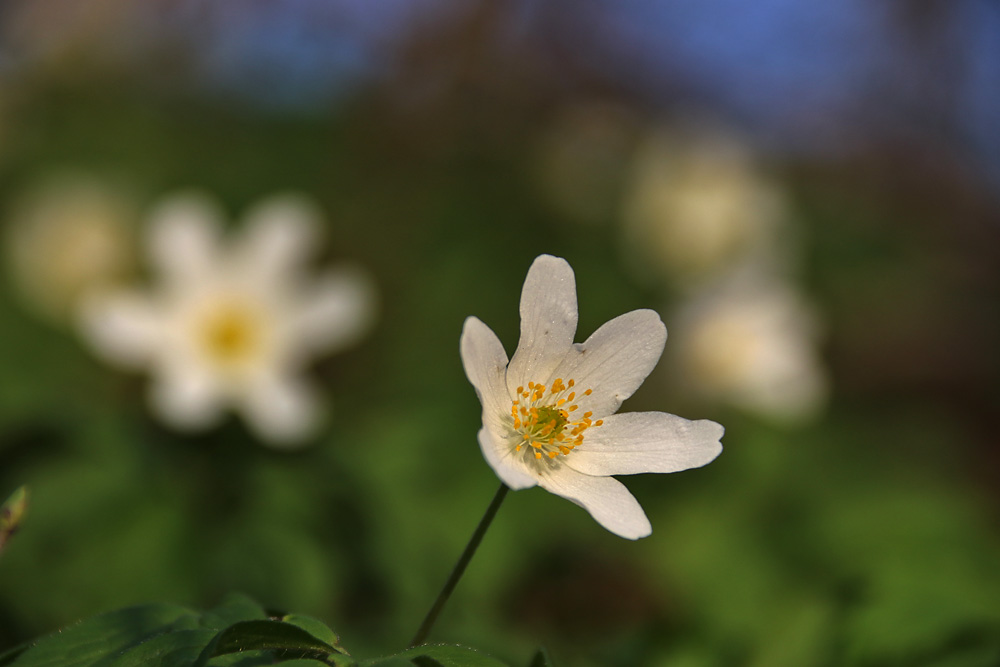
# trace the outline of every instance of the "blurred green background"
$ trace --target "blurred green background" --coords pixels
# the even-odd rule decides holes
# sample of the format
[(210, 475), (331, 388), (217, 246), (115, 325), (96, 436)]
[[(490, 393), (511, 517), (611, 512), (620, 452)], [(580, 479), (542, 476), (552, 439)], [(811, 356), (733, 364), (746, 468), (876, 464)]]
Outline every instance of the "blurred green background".
[[(273, 608), (315, 615), (337, 630), (351, 653), (365, 657), (400, 649), (413, 634), (498, 485), (475, 444), (481, 409), (457, 356), (463, 318), (476, 314), (514, 351), (520, 286), (532, 258), (544, 252), (568, 258), (577, 273), (581, 340), (606, 320), (633, 308), (658, 309), (670, 332), (665, 358), (624, 410), (661, 410), (725, 424), (724, 453), (704, 470), (623, 479), (650, 514), (653, 536), (633, 544), (605, 532), (578, 507), (537, 489), (510, 495), (432, 636), (524, 665), (540, 644), (562, 665), (1000, 665), (1000, 549), (997, 439), (1000, 237), (995, 131), (1000, 105), (979, 78), (997, 70), (998, 23), (969, 20), (970, 3), (891, 3), (861, 38), (885, 37), (878, 51), (859, 53), (849, 26), (863, 23), (865, 8), (813, 36), (810, 10), (781, 3), (650, 12), (641, 2), (575, 8), (564, 2), (390, 3), (249, 2), (237, 9), (209, 3), (45, 2), (6, 2), (0, 10), (0, 200), (4, 280), (0, 285), (0, 497), (27, 483), (32, 501), (24, 523), (0, 557), (0, 650), (87, 615), (157, 599), (207, 608), (235, 589)], [(71, 313), (87, 276), (78, 246), (50, 235), (25, 243), (38, 219), (114, 219), (120, 249), (96, 262), (122, 280), (146, 285), (148, 264), (141, 248), (146, 210), (161, 197), (193, 186), (219, 197), (237, 230), (244, 210), (269, 194), (295, 190), (316, 199), (328, 220), (322, 260), (359, 262), (372, 272), (381, 298), (378, 324), (361, 345), (312, 365), (330, 418), (304, 449), (288, 452), (266, 447), (236, 418), (202, 435), (183, 435), (155, 421), (144, 403), (147, 376), (106, 366), (83, 343)], [(715, 24), (714, 39), (650, 49), (647, 32), (700, 34)], [(82, 201), (66, 194), (67, 183), (87, 183)], [(789, 26), (782, 42), (760, 25)], [(725, 312), (718, 326), (703, 324), (716, 307)]]

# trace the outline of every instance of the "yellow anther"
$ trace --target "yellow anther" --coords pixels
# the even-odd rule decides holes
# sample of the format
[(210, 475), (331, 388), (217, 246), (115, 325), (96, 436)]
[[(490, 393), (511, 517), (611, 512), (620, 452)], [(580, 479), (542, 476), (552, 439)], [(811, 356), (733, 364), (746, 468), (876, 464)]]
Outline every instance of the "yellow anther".
[(592, 389), (588, 389), (584, 391), (584, 395), (587, 396), (591, 395), (592, 393)]
[(600, 426), (604, 423), (602, 419), (600, 420), (596, 420), (598, 421), (594, 422), (594, 426)]
[[(531, 381), (526, 386), (519, 386), (512, 404), (511, 411), (514, 432), (522, 436), (513, 443), (515, 453), (525, 449), (532, 452), (537, 460), (543, 459), (543, 455), (553, 461), (560, 455), (567, 455), (584, 441), (584, 432), (594, 424), (591, 419), (593, 413), (587, 410), (581, 418), (572, 416), (580, 407), (573, 403), (578, 393), (567, 391), (576, 385), (573, 379), (566, 380), (560, 377), (552, 380), (549, 386)], [(582, 395), (590, 395), (593, 391), (588, 389)]]

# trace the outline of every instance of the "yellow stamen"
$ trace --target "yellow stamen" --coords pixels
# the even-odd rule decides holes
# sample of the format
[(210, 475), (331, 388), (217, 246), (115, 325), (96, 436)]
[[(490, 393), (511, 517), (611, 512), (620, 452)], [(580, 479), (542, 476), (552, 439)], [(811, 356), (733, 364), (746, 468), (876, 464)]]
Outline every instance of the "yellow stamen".
[[(586, 430), (604, 422), (592, 422), (593, 411), (586, 411), (581, 418), (572, 416), (580, 407), (573, 402), (577, 396), (576, 391), (567, 393), (577, 383), (572, 379), (554, 378), (548, 388), (545, 384), (529, 381), (526, 387), (519, 386), (511, 406), (512, 428), (520, 437), (514, 445), (514, 451), (520, 453), (528, 444), (535, 459), (554, 461), (560, 456), (566, 456), (583, 443)], [(588, 389), (581, 395), (586, 396), (592, 395), (592, 389)]]

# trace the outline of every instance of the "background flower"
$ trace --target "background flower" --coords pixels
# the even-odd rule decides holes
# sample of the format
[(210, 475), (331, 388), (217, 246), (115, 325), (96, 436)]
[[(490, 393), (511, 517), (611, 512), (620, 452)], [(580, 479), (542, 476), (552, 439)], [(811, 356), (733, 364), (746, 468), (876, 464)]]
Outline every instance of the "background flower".
[(623, 202), (624, 248), (639, 273), (658, 278), (675, 287), (691, 286), (718, 278), (736, 265), (750, 261), (772, 263), (787, 261), (783, 254), (794, 248), (787, 219), (787, 208), (781, 189), (760, 171), (749, 148), (729, 132), (708, 126), (689, 129), (682, 125), (671, 130), (653, 129), (642, 140), (632, 167), (633, 173)]
[(819, 326), (816, 313), (790, 283), (742, 270), (717, 285), (707, 287), (687, 300), (674, 315), (673, 381), (680, 387), (693, 392), (704, 400), (727, 402), (747, 410), (780, 420), (796, 420), (814, 416), (824, 403), (828, 390), (825, 370), (818, 354)]
[(17, 197), (6, 212), (4, 247), (8, 272), (27, 305), (52, 321), (63, 322), (72, 315), (80, 299), (87, 291), (107, 287), (126, 278), (134, 266), (133, 228), (136, 216), (135, 205), (121, 189), (94, 176), (66, 172), (48, 176)]
[(212, 201), (199, 195), (179, 195), (162, 203), (150, 217), (149, 251), (161, 282), (149, 293), (125, 292), (94, 294), (84, 308), (82, 330), (104, 357), (127, 366), (151, 367), (154, 377), (151, 393), (152, 408), (165, 421), (180, 428), (197, 429), (218, 423), (227, 404), (237, 408), (264, 439), (276, 444), (300, 441), (314, 429), (321, 413), (310, 388), (299, 375), (305, 362), (315, 354), (337, 350), (356, 341), (372, 322), (373, 290), (368, 278), (357, 269), (337, 269), (314, 281), (306, 281), (299, 267), (315, 248), (318, 214), (313, 205), (300, 197), (288, 195), (268, 199), (249, 210), (241, 236), (226, 245), (221, 236), (221, 215)]

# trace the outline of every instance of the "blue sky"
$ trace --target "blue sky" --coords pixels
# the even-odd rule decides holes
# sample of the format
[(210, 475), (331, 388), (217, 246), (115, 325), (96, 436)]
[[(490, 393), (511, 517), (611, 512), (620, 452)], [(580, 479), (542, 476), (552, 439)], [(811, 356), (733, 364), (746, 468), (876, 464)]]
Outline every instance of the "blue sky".
[[(531, 24), (540, 20), (571, 25), (585, 14), (587, 33), (580, 36), (579, 57), (600, 74), (619, 82), (653, 104), (693, 103), (738, 120), (783, 150), (837, 151), (862, 121), (882, 123), (887, 131), (902, 131), (947, 142), (989, 172), (994, 183), (1000, 185), (1000, 3), (990, 0), (947, 0), (951, 36), (940, 52), (899, 41), (891, 10), (905, 5), (905, 0), (813, 2), (794, 0), (508, 0), (519, 23), (502, 35), (513, 49), (524, 35), (544, 36), (548, 26)], [(208, 0), (180, 0), (168, 5), (151, 5), (150, 27), (167, 17), (175, 30), (198, 45), (207, 85), (214, 90), (229, 90), (266, 106), (279, 107), (334, 99), (388, 72), (396, 46), (408, 35), (444, 20), (458, 9), (473, 6), (474, 0), (250, 0), (231, 4)], [(940, 67), (951, 115), (947, 129), (938, 126), (934, 104), (942, 103), (928, 98), (925, 73)]]

